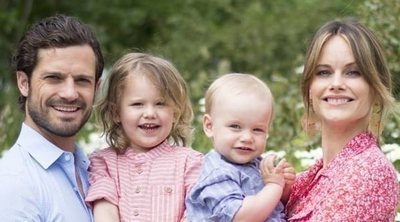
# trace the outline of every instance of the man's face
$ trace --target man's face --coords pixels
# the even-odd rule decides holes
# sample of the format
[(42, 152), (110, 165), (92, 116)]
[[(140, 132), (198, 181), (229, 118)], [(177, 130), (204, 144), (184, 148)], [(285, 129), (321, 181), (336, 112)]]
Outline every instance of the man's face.
[[(18, 79), (19, 84), (27, 86), (26, 88), (19, 86), (21, 93), (27, 97), (26, 106), (26, 117), (25, 122), (33, 128), (37, 130), (51, 141), (58, 140), (61, 138), (73, 137), (87, 121), (90, 115), (92, 108), (96, 86), (95, 77), (95, 56), (93, 50), (88, 45), (72, 46), (64, 48), (39, 49), (38, 54), (38, 62), (32, 74), (30, 82), (22, 82)], [(25, 74), (17, 74), (23, 76)]]

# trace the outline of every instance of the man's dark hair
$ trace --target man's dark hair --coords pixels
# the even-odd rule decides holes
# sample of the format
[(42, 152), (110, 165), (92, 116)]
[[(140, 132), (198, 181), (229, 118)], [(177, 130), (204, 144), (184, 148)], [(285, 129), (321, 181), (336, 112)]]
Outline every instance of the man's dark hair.
[[(38, 51), (39, 49), (60, 48), (79, 45), (84, 45), (86, 44), (90, 46), (94, 52), (96, 59), (96, 74), (95, 78), (96, 82), (99, 80), (102, 74), (104, 66), (104, 61), (99, 42), (96, 38), (94, 33), (90, 27), (77, 18), (75, 17), (63, 15), (57, 15), (45, 18), (32, 25), (31, 27), (20, 40), (11, 62), (14, 73), (17, 71), (23, 71), (28, 77), (30, 82), (32, 73), (37, 64)], [(19, 100), (20, 108), (25, 111), (26, 96), (20, 95)]]

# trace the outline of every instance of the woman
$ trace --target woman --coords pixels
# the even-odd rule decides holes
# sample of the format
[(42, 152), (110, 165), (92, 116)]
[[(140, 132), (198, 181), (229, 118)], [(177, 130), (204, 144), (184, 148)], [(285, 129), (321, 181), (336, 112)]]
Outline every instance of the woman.
[(332, 21), (327, 23), (318, 30), (313, 39), (307, 53), (302, 82), (302, 93), (305, 106), (304, 127), (309, 135), (320, 131), (322, 144), (323, 158), (309, 169), (298, 176), (293, 186), (291, 195), (286, 207), (288, 221), (394, 221), (399, 197), (399, 185), (394, 167), (380, 149), (378, 139), (388, 115), (394, 113), (396, 104), (391, 92), (391, 83), (390, 74), (383, 53), (382, 47), (374, 34), (367, 28), (359, 23), (351, 21)]

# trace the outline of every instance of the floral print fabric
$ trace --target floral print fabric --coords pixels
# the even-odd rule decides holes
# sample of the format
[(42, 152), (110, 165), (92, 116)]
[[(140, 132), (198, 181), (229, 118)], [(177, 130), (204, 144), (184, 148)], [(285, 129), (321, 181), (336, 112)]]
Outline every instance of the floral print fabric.
[(397, 180), (396, 172), (392, 164), (385, 156), (378, 146), (375, 138), (370, 133), (362, 133), (352, 139), (326, 168), (322, 168), (323, 164), (322, 159), (309, 169), (298, 176), (293, 186), (292, 192), (286, 207), (288, 221), (328, 221), (332, 222), (339, 221), (394, 221), (397, 206), (399, 199), (399, 183)]

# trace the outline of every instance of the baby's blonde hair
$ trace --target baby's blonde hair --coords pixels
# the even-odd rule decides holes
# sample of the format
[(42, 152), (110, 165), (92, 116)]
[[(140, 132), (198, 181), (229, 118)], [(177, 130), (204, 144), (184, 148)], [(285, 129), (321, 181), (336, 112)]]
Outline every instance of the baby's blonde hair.
[(265, 93), (266, 99), (270, 101), (272, 110), (270, 119), (272, 119), (274, 111), (274, 102), (272, 94), (267, 84), (255, 76), (250, 74), (234, 73), (228, 73), (230, 74), (225, 74), (216, 79), (209, 87), (206, 92), (205, 97), (205, 113), (210, 114), (214, 106), (219, 104), (214, 104), (216, 98), (220, 95), (227, 95), (245, 92), (249, 92), (253, 93), (258, 92)]

